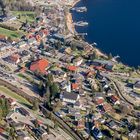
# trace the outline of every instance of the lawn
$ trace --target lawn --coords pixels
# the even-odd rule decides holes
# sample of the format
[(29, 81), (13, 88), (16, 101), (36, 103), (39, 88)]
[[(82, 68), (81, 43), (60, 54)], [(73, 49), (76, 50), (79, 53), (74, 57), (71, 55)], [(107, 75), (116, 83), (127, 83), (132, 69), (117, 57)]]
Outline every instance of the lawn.
[(29, 11), (12, 11), (13, 15), (14, 15), (18, 17), (19, 16), (18, 20), (22, 22), (25, 22), (26, 20), (30, 23), (34, 21), (35, 19), (35, 12)]
[(31, 106), (32, 106), (26, 99), (12, 91), (7, 88), (3, 86), (0, 86), (0, 92), (2, 92), (6, 95), (11, 97), (12, 98), (16, 99), (19, 103), (25, 104)]
[(11, 37), (12, 39), (16, 38), (20, 38), (22, 35), (19, 33), (15, 31), (10, 30), (0, 27), (0, 34), (3, 35), (8, 36), (6, 37)]

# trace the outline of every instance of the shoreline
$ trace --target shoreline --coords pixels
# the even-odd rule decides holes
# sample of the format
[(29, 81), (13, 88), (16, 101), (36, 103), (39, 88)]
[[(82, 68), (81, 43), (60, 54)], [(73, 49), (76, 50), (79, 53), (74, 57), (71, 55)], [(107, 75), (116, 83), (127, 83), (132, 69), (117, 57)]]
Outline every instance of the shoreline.
[[(66, 16), (66, 21), (68, 29), (72, 34), (75, 34), (76, 32), (75, 27), (73, 23), (72, 13), (68, 12), (68, 14)], [(70, 3), (69, 6), (70, 6), (69, 10), (75, 6), (79, 1), (80, 3), (80, 0), (76, 0), (76, 1)]]
[[(75, 26), (73, 23), (73, 20), (72, 13), (69, 12), (66, 17), (66, 21), (68, 29), (72, 34), (75, 34), (76, 33)], [(99, 49), (91, 45), (89, 42), (85, 41), (87, 44), (88, 42), (88, 45), (92, 47), (94, 50), (94, 52), (95, 50), (98, 56), (102, 56), (106, 58), (108, 58), (108, 56)], [(77, 0), (73, 2), (70, 4), (70, 6), (69, 10), (74, 7), (77, 3), (81, 1), (82, 0)]]

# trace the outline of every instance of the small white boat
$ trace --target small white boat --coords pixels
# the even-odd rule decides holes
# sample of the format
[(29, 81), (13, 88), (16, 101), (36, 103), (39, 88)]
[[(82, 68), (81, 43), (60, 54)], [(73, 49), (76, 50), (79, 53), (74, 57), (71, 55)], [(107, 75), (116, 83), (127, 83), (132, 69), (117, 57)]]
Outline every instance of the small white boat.
[(74, 24), (74, 25), (79, 26), (87, 26), (88, 24), (88, 22), (80, 21), (75, 23)]

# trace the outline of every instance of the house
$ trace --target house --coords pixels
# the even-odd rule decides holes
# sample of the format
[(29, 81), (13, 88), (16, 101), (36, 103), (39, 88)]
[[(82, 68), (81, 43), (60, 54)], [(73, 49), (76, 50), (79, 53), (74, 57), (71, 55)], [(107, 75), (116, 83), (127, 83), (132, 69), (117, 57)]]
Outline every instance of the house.
[(66, 53), (70, 55), (72, 51), (70, 47), (67, 47), (65, 50)]
[(117, 129), (118, 127), (118, 125), (115, 121), (111, 120), (111, 121), (107, 123), (107, 127), (108, 126), (113, 129)]
[(76, 129), (79, 130), (80, 130), (80, 131), (85, 129), (85, 123), (84, 119), (79, 119), (81, 120), (76, 121)]
[(95, 71), (88, 70), (85, 74), (87, 78), (91, 78), (95, 77)]
[(102, 105), (104, 106), (103, 107), (105, 111), (106, 112), (111, 112), (112, 110), (112, 108), (110, 104), (106, 103)]
[(37, 42), (35, 38), (33, 37), (28, 39), (28, 44), (31, 45), (38, 43)]
[(77, 109), (81, 109), (82, 108), (82, 104), (78, 101), (76, 101), (74, 105), (74, 108)]
[(39, 138), (45, 138), (46, 136), (46, 139), (48, 135), (46, 131), (42, 128), (36, 128), (35, 131), (35, 135)]
[(88, 82), (91, 84), (91, 88), (92, 86), (94, 90), (98, 90), (98, 85), (95, 79), (91, 78), (87, 78)]
[(95, 138), (97, 139), (101, 139), (103, 136), (102, 132), (100, 130), (94, 126), (91, 133), (92, 133)]
[(108, 71), (112, 71), (114, 67), (114, 64), (112, 63), (108, 63), (103, 67)]
[(16, 132), (18, 140), (31, 140), (31, 138), (29, 136), (27, 131), (25, 131), (17, 130)]
[(0, 22), (4, 22), (16, 20), (17, 18), (18, 17), (14, 16), (10, 15), (12, 16), (0, 16)]
[(129, 138), (133, 140), (133, 139), (137, 139), (138, 133), (136, 129), (134, 130), (130, 133), (129, 134)]
[(15, 102), (12, 98), (8, 98), (8, 101), (12, 107), (13, 106), (16, 105), (16, 100)]
[(73, 61), (73, 64), (76, 66), (80, 66), (82, 64), (83, 60), (83, 58), (81, 57), (77, 57), (79, 58), (75, 58)]
[(60, 98), (61, 98), (63, 102), (75, 104), (78, 99), (79, 99), (79, 95), (75, 93), (64, 92), (62, 93)]
[(54, 38), (63, 42), (64, 42), (64, 38), (63, 35), (59, 34), (54, 34), (53, 38), (54, 36)]
[(31, 63), (30, 67), (30, 71), (34, 72), (38, 72), (42, 74), (45, 74), (46, 70), (49, 66), (49, 64), (48, 60), (41, 58), (43, 59), (40, 59), (36, 61)]
[(20, 122), (11, 121), (10, 125), (14, 127), (16, 131), (17, 130), (24, 130), (25, 128), (25, 124)]
[(68, 68), (67, 69), (72, 72), (76, 72), (78, 68), (77, 66), (70, 65), (66, 67)]
[(16, 65), (17, 64), (20, 62), (20, 55), (18, 54), (13, 54), (9, 56), (8, 57), (8, 62)]
[(67, 74), (61, 70), (57, 69), (58, 70), (54, 70), (50, 71), (57, 77), (59, 77), (66, 78), (67, 76)]
[(85, 139), (88, 139), (89, 135), (88, 132), (87, 132), (83, 130), (84, 131), (80, 131), (82, 135)]
[(133, 86), (133, 90), (137, 92), (140, 92), (140, 81), (137, 81)]
[(79, 84), (77, 83), (72, 83), (71, 86), (72, 86), (72, 90), (76, 91), (77, 90), (79, 89)]
[(120, 102), (117, 96), (113, 95), (112, 96), (111, 94), (110, 99), (112, 102), (112, 103), (116, 105), (116, 104), (120, 104)]
[(96, 98), (95, 101), (96, 105), (103, 105), (105, 101), (104, 98), (100, 97), (98, 98)]
[(24, 41), (19, 41), (15, 46), (15, 47), (20, 48), (24, 47), (28, 44)]
[(64, 55), (59, 59), (64, 62), (71, 63), (74, 57), (75, 56), (71, 56), (66, 54), (67, 55)]
[(30, 116), (30, 114), (27, 110), (22, 107), (18, 107), (20, 108), (16, 108), (16, 112), (18, 112), (23, 115), (26, 116)]

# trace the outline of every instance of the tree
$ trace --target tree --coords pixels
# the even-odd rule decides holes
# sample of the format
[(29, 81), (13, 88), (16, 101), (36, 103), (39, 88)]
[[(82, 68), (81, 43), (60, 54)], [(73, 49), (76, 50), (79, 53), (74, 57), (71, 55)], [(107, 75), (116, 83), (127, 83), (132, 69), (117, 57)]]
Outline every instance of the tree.
[(50, 87), (47, 87), (46, 92), (44, 95), (45, 105), (46, 107), (48, 105), (50, 108), (51, 98)]
[(35, 119), (34, 121), (34, 125), (37, 129), (39, 126), (39, 124), (37, 119)]
[(33, 101), (33, 105), (32, 109), (35, 111), (39, 110), (39, 104), (37, 99)]
[(44, 43), (42, 39), (40, 43), (40, 48), (43, 49), (44, 49)]
[(2, 110), (1, 113), (2, 117), (6, 117), (6, 116), (9, 112), (10, 106), (8, 101), (9, 100), (5, 98), (3, 99), (4, 98), (0, 99), (0, 106)]
[(8, 140), (14, 140), (16, 135), (15, 132), (14, 126), (13, 128), (12, 126), (9, 130), (9, 135)]
[(0, 106), (0, 120), (2, 120), (3, 114), (2, 108)]
[(111, 52), (108, 57), (108, 58), (110, 61), (113, 57)]
[(53, 83), (50, 87), (51, 97), (54, 99), (57, 95), (59, 92), (59, 88), (57, 84), (55, 83)]
[(60, 110), (62, 106), (62, 102), (60, 101), (59, 100), (53, 108), (53, 111), (56, 112), (58, 112)]
[(77, 49), (75, 44), (71, 44), (71, 48), (73, 51), (77, 51), (75, 50)]
[(92, 51), (94, 52), (90, 55), (90, 60), (93, 60), (98, 58), (96, 51)]
[(39, 86), (38, 88), (41, 96), (42, 96), (45, 88), (44, 85), (43, 81), (40, 81)]
[(113, 140), (116, 140), (118, 137), (118, 133), (119, 132), (115, 131), (113, 136)]
[(58, 49), (58, 51), (61, 47), (62, 46), (60, 41), (59, 40), (56, 44), (56, 49)]
[(10, 36), (6, 39), (10, 42), (12, 42), (12, 38)]
[(50, 72), (47, 76), (46, 81), (46, 86), (49, 87), (52, 85), (53, 81), (53, 76)]

